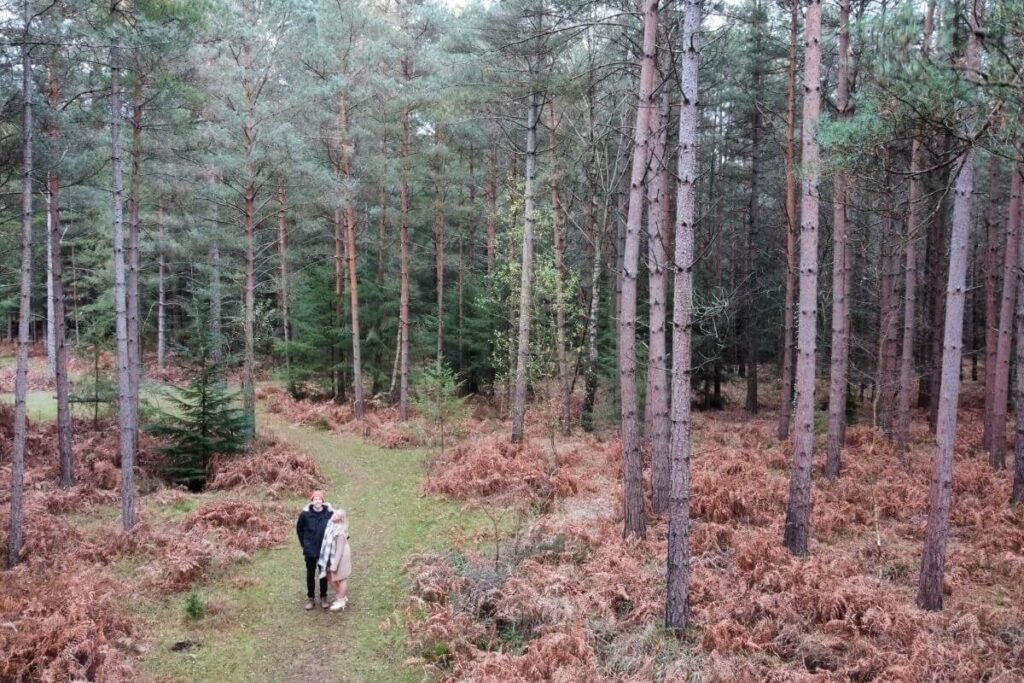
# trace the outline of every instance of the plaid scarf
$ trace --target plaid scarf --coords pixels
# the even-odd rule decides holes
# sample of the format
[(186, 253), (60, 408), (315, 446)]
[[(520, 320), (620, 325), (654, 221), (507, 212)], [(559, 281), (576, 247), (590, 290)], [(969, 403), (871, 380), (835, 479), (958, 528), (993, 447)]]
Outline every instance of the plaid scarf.
[(334, 540), (337, 535), (347, 535), (347, 524), (336, 524), (331, 520), (326, 527), (317, 565), (319, 570), (318, 574), (318, 578), (324, 578), (334, 558), (335, 550), (335, 545)]

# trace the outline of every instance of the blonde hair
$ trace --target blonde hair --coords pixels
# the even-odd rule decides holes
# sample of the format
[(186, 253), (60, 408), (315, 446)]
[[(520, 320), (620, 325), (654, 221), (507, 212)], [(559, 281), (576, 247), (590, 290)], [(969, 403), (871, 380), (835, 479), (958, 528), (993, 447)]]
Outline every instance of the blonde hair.
[(343, 523), (347, 525), (347, 515), (346, 511), (342, 509), (338, 509), (333, 514), (330, 521), (336, 523)]

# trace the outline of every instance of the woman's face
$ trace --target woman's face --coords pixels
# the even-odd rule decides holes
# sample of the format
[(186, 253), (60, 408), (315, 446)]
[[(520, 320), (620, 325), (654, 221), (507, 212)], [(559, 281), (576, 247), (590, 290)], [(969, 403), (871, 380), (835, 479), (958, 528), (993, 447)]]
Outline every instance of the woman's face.
[(322, 497), (318, 496), (314, 496), (312, 499), (312, 506), (315, 510), (320, 511), (323, 507), (324, 501)]

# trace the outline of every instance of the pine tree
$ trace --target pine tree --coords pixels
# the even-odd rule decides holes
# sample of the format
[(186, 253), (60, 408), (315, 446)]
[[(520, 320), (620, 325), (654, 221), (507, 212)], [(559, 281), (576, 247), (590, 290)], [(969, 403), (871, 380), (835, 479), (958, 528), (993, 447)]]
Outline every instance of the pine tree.
[(238, 406), (239, 393), (229, 391), (223, 377), (225, 359), (217, 354), (218, 344), (209, 332), (206, 316), (198, 311), (194, 314), (191, 345), (179, 349), (178, 358), (190, 377), (189, 384), (167, 393), (164, 398), (169, 407), (160, 410), (158, 420), (147, 428), (150, 432), (167, 440), (161, 451), (165, 457), (164, 474), (171, 481), (194, 491), (201, 490), (206, 482), (210, 464), (214, 456), (236, 454), (245, 450), (250, 429), (246, 412)]

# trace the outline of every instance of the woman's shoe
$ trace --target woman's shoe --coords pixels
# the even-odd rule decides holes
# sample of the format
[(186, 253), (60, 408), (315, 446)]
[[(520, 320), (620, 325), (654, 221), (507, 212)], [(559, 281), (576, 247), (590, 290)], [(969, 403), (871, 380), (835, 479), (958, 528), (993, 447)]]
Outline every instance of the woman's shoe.
[(348, 600), (342, 599), (337, 599), (330, 605), (329, 610), (335, 612), (340, 611), (345, 609)]

